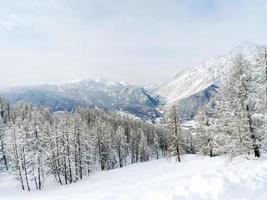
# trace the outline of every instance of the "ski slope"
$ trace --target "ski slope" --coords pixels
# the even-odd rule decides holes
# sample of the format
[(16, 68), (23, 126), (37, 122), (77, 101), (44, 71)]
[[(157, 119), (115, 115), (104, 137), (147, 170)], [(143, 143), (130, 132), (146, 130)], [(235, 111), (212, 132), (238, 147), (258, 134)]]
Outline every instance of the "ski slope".
[(267, 200), (267, 159), (253, 160), (248, 160), (244, 158), (239, 158), (232, 161), (222, 157), (211, 158), (193, 155), (187, 155), (183, 157), (182, 163), (179, 163), (165, 159), (156, 160), (148, 162), (131, 165), (124, 168), (108, 171), (96, 173), (85, 179), (77, 183), (65, 186), (60, 186), (50, 183), (41, 191), (33, 191), (31, 192), (21, 191), (18, 184), (12, 177), (0, 177), (0, 200), (90, 200), (173, 200), (188, 199), (192, 200), (207, 199), (213, 199), (217, 200), (224, 199), (228, 200), (245, 199)]

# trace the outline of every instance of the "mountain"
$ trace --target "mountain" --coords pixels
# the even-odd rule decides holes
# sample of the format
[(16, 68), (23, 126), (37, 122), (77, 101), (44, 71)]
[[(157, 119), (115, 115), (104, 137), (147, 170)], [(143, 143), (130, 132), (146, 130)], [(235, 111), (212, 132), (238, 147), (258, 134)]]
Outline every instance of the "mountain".
[(199, 92), (186, 98), (181, 99), (177, 105), (178, 113), (179, 113), (181, 118), (184, 119), (188, 120), (193, 119), (197, 112), (198, 112), (199, 108), (208, 103), (214, 98), (218, 91), (219, 87), (213, 84), (211, 85), (202, 91)]
[(157, 108), (159, 101), (155, 98), (148, 94), (144, 88), (123, 83), (115, 82), (104, 80), (95, 81), (93, 80), (77, 80), (57, 85), (46, 85), (10, 88), (3, 90), (0, 93), (8, 98), (12, 104), (22, 101), (23, 102), (30, 102), (35, 106), (49, 106), (55, 111), (61, 111), (65, 110), (72, 111), (78, 106), (96, 108), (112, 111), (117, 111), (131, 114), (144, 119), (153, 119), (158, 117), (161, 115)]
[(263, 48), (262, 46), (246, 43), (244, 43), (239, 46), (231, 50), (229, 54), (211, 60), (203, 64), (194, 66), (181, 72), (177, 74), (173, 80), (166, 84), (160, 87), (155, 91), (155, 95), (159, 97), (163, 103), (163, 109), (168, 109), (172, 105), (176, 105), (182, 118), (187, 120), (193, 118), (197, 112), (200, 107), (202, 106), (215, 96), (216, 92), (218, 88), (227, 78), (233, 65), (233, 58), (240, 54), (251, 62), (255, 62), (259, 54), (263, 53)]
[(193, 119), (200, 108), (214, 98), (220, 86), (228, 77), (233, 65), (233, 58), (240, 54), (253, 63), (259, 55), (263, 53), (263, 47), (258, 45), (244, 43), (239, 46), (231, 50), (230, 53), (211, 60), (203, 64), (194, 66), (178, 73), (173, 80), (159, 87), (149, 85), (145, 87), (131, 85), (121, 82), (116, 82), (105, 80), (76, 80), (56, 85), (43, 85), (37, 86), (19, 87), (7, 89), (0, 89), (0, 94), (8, 97), (12, 104), (20, 101), (33, 103), (36, 106), (49, 106), (55, 111), (61, 111), (65, 110), (72, 111), (78, 106), (96, 108), (112, 111), (116, 111), (124, 115), (135, 116), (147, 120), (153, 120), (162, 116), (162, 112), (166, 111), (170, 106), (175, 104), (182, 119), (187, 120)]

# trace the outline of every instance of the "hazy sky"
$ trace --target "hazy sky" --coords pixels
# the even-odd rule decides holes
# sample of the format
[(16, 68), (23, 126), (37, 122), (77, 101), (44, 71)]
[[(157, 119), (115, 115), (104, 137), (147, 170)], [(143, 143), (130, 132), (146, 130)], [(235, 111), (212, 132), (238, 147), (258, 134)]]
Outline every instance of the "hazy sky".
[(261, 0), (15, 0), (0, 0), (0, 85), (9, 86), (24, 84), (55, 83), (76, 79), (90, 78), (94, 79), (103, 78), (140, 84), (157, 83), (163, 83), (175, 75), (180, 70), (202, 62), (209, 58), (226, 53), (232, 48), (244, 41), (261, 44), (267, 44), (267, 0)]

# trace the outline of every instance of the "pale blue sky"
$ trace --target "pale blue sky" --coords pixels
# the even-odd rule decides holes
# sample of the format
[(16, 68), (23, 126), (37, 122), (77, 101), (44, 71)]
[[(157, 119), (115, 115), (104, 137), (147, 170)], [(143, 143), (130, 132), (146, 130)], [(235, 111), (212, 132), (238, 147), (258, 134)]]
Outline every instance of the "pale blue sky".
[(163, 83), (170, 79), (180, 70), (205, 61), (210, 58), (226, 53), (232, 48), (245, 41), (260, 44), (267, 44), (267, 0), (261, 0), (130, 0), (22, 0), (0, 0), (0, 72), (1, 76), (0, 85), (11, 86), (23, 84), (56, 83), (74, 79), (93, 78), (91, 79), (106, 78), (119, 81), (123, 80), (134, 84)]

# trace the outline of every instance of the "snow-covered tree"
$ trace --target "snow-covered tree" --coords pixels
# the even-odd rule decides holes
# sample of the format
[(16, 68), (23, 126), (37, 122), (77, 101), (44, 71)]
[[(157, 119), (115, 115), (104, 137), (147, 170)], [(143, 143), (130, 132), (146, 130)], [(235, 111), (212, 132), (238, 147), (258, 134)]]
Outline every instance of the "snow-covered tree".
[(218, 154), (217, 149), (217, 139), (218, 134), (216, 133), (215, 126), (213, 123), (214, 122), (211, 109), (207, 106), (203, 106), (199, 112), (196, 118), (197, 123), (196, 130), (196, 145), (197, 151), (205, 155), (210, 155), (208, 156), (212, 157), (217, 154)]
[(139, 129), (138, 132), (140, 134), (139, 149), (138, 148), (139, 156), (140, 156), (139, 160), (142, 162), (148, 161), (150, 157), (151, 151), (148, 145), (147, 138), (142, 129)]
[[(236, 155), (253, 153), (255, 157), (260, 157), (261, 153), (260, 152), (263, 134), (264, 134), (263, 128), (261, 124), (265, 123), (261, 120), (265, 117), (262, 112), (264, 99), (263, 96), (265, 75), (260, 73), (255, 73), (255, 71), (259, 71), (263, 72), (263, 65), (259, 63), (254, 65), (245, 60), (242, 56), (237, 56), (233, 61), (233, 68), (230, 77), (220, 90), (215, 103), (216, 116), (214, 124), (211, 127), (216, 130), (221, 138), (219, 142), (223, 143), (220, 146), (221, 150), (234, 156)], [(260, 109), (256, 107), (262, 107)]]
[[(3, 163), (3, 165), (7, 171), (9, 168), (8, 158), (7, 149), (7, 143), (6, 145), (7, 137), (7, 130), (10, 123), (10, 106), (8, 102), (5, 98), (0, 96), (0, 163)], [(1, 166), (0, 169), (1, 171)]]
[[(1, 116), (0, 121), (0, 162), (4, 164), (6, 170), (10, 170), (16, 174), (22, 188), (30, 191), (34, 188), (40, 190), (44, 187), (45, 181), (48, 176), (52, 175), (59, 184), (69, 184), (78, 181), (95, 170), (108, 170), (118, 167), (122, 167), (130, 163), (147, 161), (154, 157), (158, 158), (159, 154), (153, 154), (151, 149), (156, 152), (162, 152), (167, 148), (163, 144), (167, 143), (163, 131), (155, 126), (141, 121), (122, 117), (114, 113), (108, 113), (103, 111), (84, 108), (78, 108), (74, 113), (65, 112), (53, 113), (49, 108), (34, 107), (30, 104), (19, 103), (10, 110), (8, 102), (0, 101)], [(161, 135), (160, 140), (156, 135)], [(4, 170), (1, 166), (0, 173)]]
[(168, 121), (168, 127), (170, 131), (169, 143), (169, 149), (168, 149), (170, 156), (175, 156), (180, 163), (181, 159), (182, 148), (184, 144), (182, 133), (182, 130), (180, 126), (180, 120), (177, 114), (177, 111), (175, 106), (172, 106), (169, 111), (168, 116), (167, 123)]
[(114, 147), (116, 151), (119, 162), (119, 167), (123, 167), (125, 165), (126, 161), (127, 146), (126, 139), (125, 131), (123, 127), (121, 126), (119, 126), (116, 131), (115, 137), (114, 140)]

